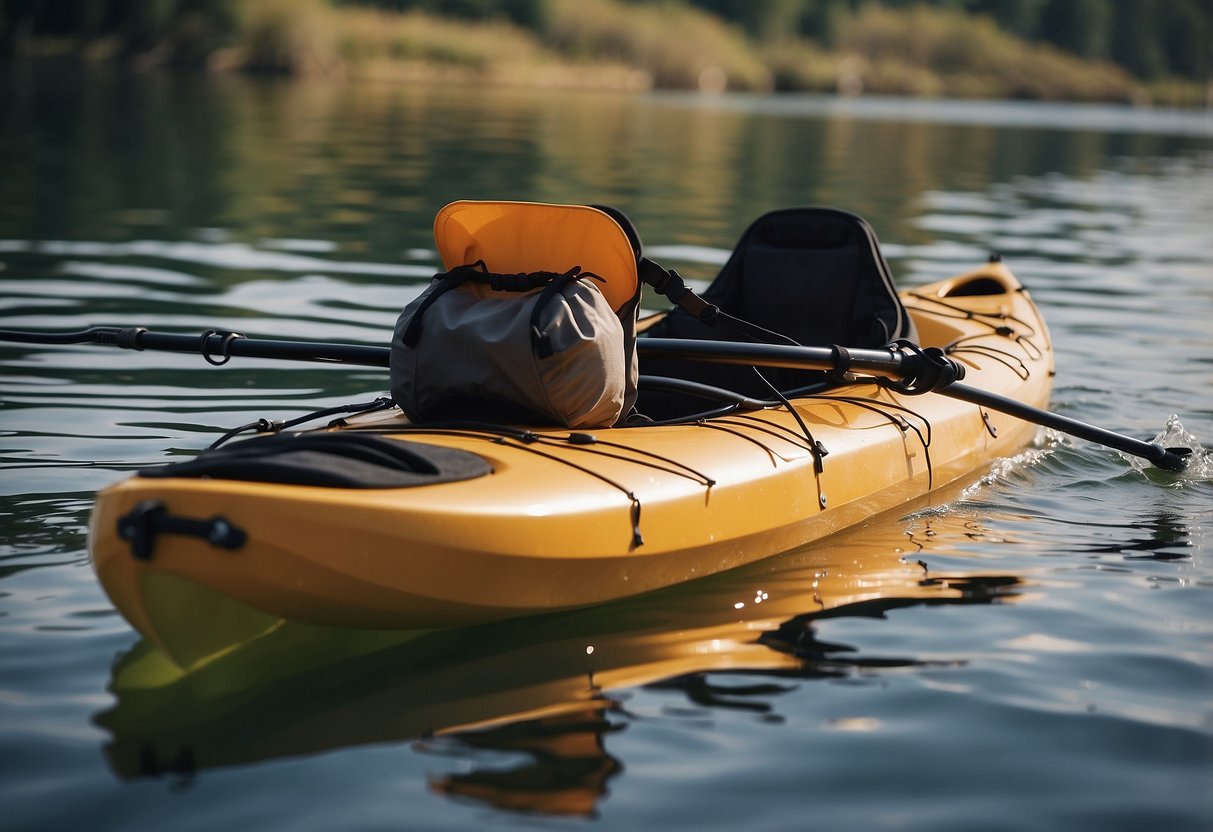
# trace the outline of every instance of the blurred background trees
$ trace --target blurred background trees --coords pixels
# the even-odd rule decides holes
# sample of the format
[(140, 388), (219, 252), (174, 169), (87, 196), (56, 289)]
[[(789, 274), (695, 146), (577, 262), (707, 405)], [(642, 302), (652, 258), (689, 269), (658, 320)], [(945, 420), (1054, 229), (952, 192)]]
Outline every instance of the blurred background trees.
[[(530, 37), (534, 53), (578, 60), (604, 59), (602, 43), (611, 41), (609, 59), (649, 70), (655, 86), (693, 86), (703, 68), (655, 74), (650, 66), (663, 38), (672, 50), (694, 51), (694, 44), (679, 43), (691, 31), (711, 40), (741, 68), (743, 49), (765, 70), (723, 68), (729, 88), (815, 89), (842, 84), (839, 62), (848, 57), (867, 61), (857, 70), (867, 91), (1043, 97), (1039, 81), (1009, 82), (1005, 66), (992, 75), (988, 51), (1005, 52), (1007, 60), (1027, 64), (1052, 61), (1058, 55), (1116, 69), (1141, 83), (1185, 82), (1207, 91), (1213, 72), (1213, 0), (751, 0), (194, 0), (0, 0), (0, 55), (70, 55), (147, 64), (298, 70), (309, 63), (291, 50), (311, 50), (314, 58), (328, 48), (334, 61), (365, 53), (354, 40), (369, 26), (352, 27), (344, 22), (373, 12), (384, 27), (431, 18), (518, 31), (509, 37)], [(967, 86), (958, 78), (938, 80), (938, 72), (962, 72), (966, 60), (975, 81)], [(434, 48), (392, 47), (400, 56), (433, 58)], [(1102, 90), (1108, 83), (1089, 83), (1093, 97), (1108, 97)], [(458, 40), (468, 29), (447, 28), (439, 30)], [(677, 27), (652, 22), (677, 19)]]

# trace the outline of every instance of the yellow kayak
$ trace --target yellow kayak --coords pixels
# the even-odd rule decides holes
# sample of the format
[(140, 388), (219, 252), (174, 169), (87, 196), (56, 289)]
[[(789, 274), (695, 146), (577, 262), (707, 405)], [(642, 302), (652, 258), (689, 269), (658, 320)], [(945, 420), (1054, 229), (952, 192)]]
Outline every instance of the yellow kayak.
[[(885, 512), (917, 509), (945, 487), (979, 472), (1032, 441), (1037, 425), (941, 394), (901, 394), (860, 375), (825, 391), (791, 398), (790, 405), (743, 409), (695, 421), (590, 430), (497, 428), (475, 424), (413, 425), (396, 408), (349, 419), (345, 424), (274, 441), (299, 441), (296, 467), (320, 471), (315, 479), (279, 476), (281, 455), (257, 456), (267, 481), (226, 478), (222, 469), (169, 468), (124, 480), (99, 493), (90, 528), (91, 561), (106, 592), (131, 625), (183, 666), (287, 620), (346, 627), (387, 629), (442, 628), (598, 604), (728, 570), (815, 541)], [(1046, 325), (1028, 294), (1002, 263), (990, 263), (970, 273), (900, 294), (924, 347), (937, 347), (965, 368), (967, 383), (1035, 407), (1046, 405), (1054, 362)], [(331, 478), (322, 460), (336, 457), (349, 465), (351, 483)], [(255, 451), (266, 438), (232, 444), (235, 454)]]

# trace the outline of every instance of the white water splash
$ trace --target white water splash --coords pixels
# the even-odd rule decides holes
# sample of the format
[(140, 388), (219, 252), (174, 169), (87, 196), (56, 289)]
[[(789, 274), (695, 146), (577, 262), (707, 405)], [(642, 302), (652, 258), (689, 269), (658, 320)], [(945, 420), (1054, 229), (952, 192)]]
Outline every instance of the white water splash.
[(1048, 428), (1042, 428), (1038, 432), (1033, 446), (1013, 456), (998, 459), (993, 462), (988, 470), (981, 478), (964, 489), (960, 497), (961, 501), (975, 499), (984, 490), (1009, 479), (1016, 473), (1035, 465), (1050, 455), (1056, 447), (1070, 444), (1067, 436)]
[(1033, 449), (1013, 457), (1000, 459), (993, 463), (987, 473), (974, 483), (964, 489), (961, 494), (961, 500), (974, 499), (979, 493), (1005, 479), (1013, 472), (1036, 462), (1042, 455), (1041, 451)]
[[(1152, 441), (1167, 448), (1186, 448), (1191, 450), (1188, 464), (1177, 476), (1182, 481), (1196, 481), (1213, 479), (1213, 451), (1205, 449), (1195, 435), (1186, 430), (1177, 414), (1171, 414), (1168, 419), (1164, 428)], [(1142, 472), (1154, 468), (1151, 464), (1141, 458), (1121, 453), (1135, 470)]]

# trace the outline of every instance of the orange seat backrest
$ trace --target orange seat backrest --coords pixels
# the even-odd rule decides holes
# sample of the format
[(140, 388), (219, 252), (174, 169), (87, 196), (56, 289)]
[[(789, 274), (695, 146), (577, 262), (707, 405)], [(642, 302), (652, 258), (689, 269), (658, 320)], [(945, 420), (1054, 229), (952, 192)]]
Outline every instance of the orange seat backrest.
[(635, 296), (639, 287), (636, 254), (627, 235), (619, 224), (605, 212), (589, 206), (502, 201), (463, 201), (451, 202), (437, 213), (433, 235), (446, 270), (483, 260), (489, 271), (504, 274), (544, 271), (563, 273), (576, 265), (603, 278), (605, 285), (596, 282), (612, 309), (617, 312)]

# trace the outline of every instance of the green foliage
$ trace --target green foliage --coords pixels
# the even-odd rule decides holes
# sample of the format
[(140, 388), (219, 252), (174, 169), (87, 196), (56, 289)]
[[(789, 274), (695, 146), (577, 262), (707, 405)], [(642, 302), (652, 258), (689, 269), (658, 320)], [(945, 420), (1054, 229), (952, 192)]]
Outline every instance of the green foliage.
[(87, 52), (99, 44), (109, 44), (124, 56), (135, 57), (160, 50), (169, 59), (184, 62), (198, 61), (231, 40), (237, 27), (236, 0), (0, 0), (0, 53), (28, 47), (39, 38), (74, 40)]
[(970, 19), (959, 11), (916, 6), (900, 11), (872, 5), (846, 20), (836, 36), (836, 46), (852, 56), (847, 69), (846, 87), (850, 90), (934, 96), (1128, 101), (1133, 96), (1134, 84), (1125, 72), (1109, 65), (1083, 61), (1049, 47), (1028, 45), (998, 28), (991, 18)]
[(334, 5), (367, 6), (396, 12), (419, 11), (435, 15), (470, 20), (501, 18), (523, 26), (536, 27), (542, 24), (548, 0), (334, 0)]
[[(1003, 31), (1029, 42), (1050, 44), (1085, 59), (1109, 59), (1145, 80), (1170, 75), (1206, 82), (1213, 76), (1213, 3), (1208, 0), (1167, 0), (1158, 3), (1145, 0), (688, 0), (694, 4), (743, 26), (751, 37), (766, 39), (797, 34), (814, 40), (826, 48), (837, 46), (841, 25), (874, 7), (911, 11), (917, 7), (962, 11), (969, 15), (991, 17)], [(656, 4), (667, 0), (632, 0), (638, 4)]]
[(1211, 3), (1198, 0), (1172, 0), (1163, 24), (1164, 30), (1162, 40), (1167, 46), (1167, 53), (1171, 69), (1180, 77), (1208, 79), (1213, 76), (1213, 15), (1210, 11)]
[(806, 8), (805, 0), (694, 0), (694, 5), (711, 12), (723, 19), (740, 25), (749, 36), (761, 39), (779, 39), (798, 33), (800, 19)]
[(1107, 54), (1109, 25), (1112, 9), (1105, 0), (1050, 0), (1044, 7), (1040, 16), (1040, 31), (1043, 39), (1064, 50), (1086, 58), (1102, 58)]
[(1010, 33), (1029, 41), (1050, 43), (1084, 58), (1108, 58), (1142, 79), (1150, 80), (1169, 75), (1206, 82), (1213, 78), (1213, 4), (1207, 0), (1167, 0), (1161, 3), (1142, 0), (964, 0), (964, 7), (971, 12), (990, 15)]
[(0, 53), (76, 53), (89, 57), (116, 57), (142, 64), (167, 63), (302, 73), (340, 68), (355, 71), (367, 63), (393, 60), (487, 68), (530, 61), (549, 69), (563, 63), (566, 75), (595, 67), (646, 77), (654, 86), (717, 89), (796, 89), (1139, 100), (1146, 87), (1198, 104), (1213, 81), (1213, 0), (815, 0), (0, 0)]
[(1035, 36), (1038, 29), (1041, 12), (1047, 0), (975, 0), (967, 4), (966, 9), (973, 13), (992, 17), (1002, 29), (1020, 38), (1029, 39)]

